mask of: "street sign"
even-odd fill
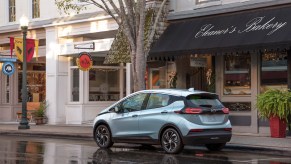
[[[0,58],[0,62],[16,62],[18,60],[15,58]]]
[[[95,49],[95,45],[94,42],[89,42],[91,43],[80,43],[74,44],[74,49],[90,49],[94,50]]]
[[[207,66],[207,62],[206,58],[194,58],[190,59],[190,66],[193,67],[206,67]]]
[[[2,70],[4,74],[9,76],[13,74],[15,72],[15,68],[13,63],[11,62],[5,62],[2,67]]]

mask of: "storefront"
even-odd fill
[[[2,121],[8,122],[12,122],[17,120],[16,113],[21,110],[22,94],[21,96],[22,84],[22,62],[14,63],[15,71],[14,75],[8,76],[2,73],[2,66],[0,69],[1,73],[0,75],[1,83],[0,81],[1,91],[1,105],[0,109],[2,112],[0,119]],[[27,66],[27,80],[28,98],[27,103],[34,102],[39,103],[45,100],[46,96],[46,83],[45,62],[43,57],[36,62],[34,58]],[[1,67],[3,63],[0,63]]]
[[[46,71],[45,48],[46,48],[45,44],[46,40],[45,35],[45,31],[42,27],[37,29],[30,29],[27,34],[27,38],[39,39],[38,56],[34,55],[34,57],[27,64],[27,78],[28,100],[28,105],[42,102],[46,99]],[[9,76],[4,74],[2,68],[3,62],[0,62],[0,111],[1,113],[0,118],[0,122],[17,122],[17,112],[21,112],[22,108],[21,106],[22,98],[21,92],[22,88],[22,62],[16,60],[13,64],[15,69],[14,73]],[[11,58],[10,53],[10,48],[9,37],[23,37],[18,29],[13,32],[1,33],[0,48],[2,56],[0,58]],[[12,58],[16,58],[14,51],[12,54]],[[19,27],[16,25],[15,29]]]
[[[161,66],[150,66],[148,70],[157,70],[159,67],[161,77],[162,67],[167,69],[162,77],[166,77],[169,84],[172,72],[177,73],[176,88],[186,88],[193,87],[200,90],[215,91],[219,96],[222,102],[231,109],[231,114],[230,118],[235,132],[264,133],[268,133],[268,121],[259,119],[257,111],[254,107],[256,102],[256,96],[262,92],[269,88],[286,88],[291,81],[287,79],[290,72],[287,68],[290,60],[291,30],[290,26],[291,18],[289,13],[291,5],[286,5],[282,6],[275,6],[209,16],[179,20],[172,22],[154,46],[150,53],[149,60],[150,65],[159,65],[154,63],[166,63]],[[150,79],[154,77],[152,71],[149,71]],[[169,70],[168,64],[172,65]]]
[[[104,17],[102,13],[91,13],[93,14],[77,15],[70,20],[63,21],[61,18],[53,23],[46,26],[46,32],[47,40],[46,44],[51,46],[46,49],[47,76],[46,83],[47,90],[46,98],[49,104],[47,112],[48,120],[48,124],[91,124],[98,113],[115,102],[131,92],[130,84],[131,80],[129,63],[119,64],[105,64],[106,59],[117,32],[118,26],[112,18],[108,16]],[[86,70],[82,69],[78,66],[77,60],[84,51],[89,55],[92,60],[92,67]]]

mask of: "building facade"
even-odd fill
[[[148,70],[149,80],[148,87],[161,88],[173,87],[172,80],[175,79],[175,87],[180,88],[186,88],[193,87],[199,90],[205,90],[217,93],[224,104],[231,110],[230,115],[230,119],[233,126],[233,131],[237,132],[269,134],[268,121],[259,118],[257,109],[255,109],[256,99],[257,95],[270,88],[287,89],[290,79],[290,70],[287,69],[290,58],[290,44],[291,39],[288,35],[290,32],[288,25],[291,20],[287,15],[290,8],[290,1],[280,0],[281,1],[239,0],[196,0],[194,1],[172,1],[168,18],[169,25],[163,34],[153,47],[150,53]]]
[[[1,15],[0,26],[0,50],[1,58],[10,58],[10,48],[9,37],[22,37],[19,22],[20,17],[24,15],[28,17],[29,21],[27,38],[39,39],[39,54],[38,58],[34,57],[32,61],[28,63],[27,77],[28,99],[28,106],[31,102],[36,103],[46,100],[48,105],[47,114],[49,124],[80,124],[88,122],[93,119],[100,110],[126,95],[130,90],[126,90],[130,84],[130,75],[127,70],[130,68],[130,64],[103,64],[105,57],[109,50],[118,28],[117,24],[107,15],[101,10],[93,6],[88,5],[87,9],[78,14],[68,16],[60,13],[53,1],[27,0],[0,0]],[[2,67],[3,63],[1,62],[0,86],[1,90],[0,99],[1,122],[16,122],[16,113],[21,110],[21,85],[22,63],[18,60],[14,64],[16,69],[14,74],[10,76],[2,74]],[[76,63],[80,53],[85,51],[91,54],[93,62],[93,68],[89,71],[80,71]],[[83,2],[77,2],[82,5]]]

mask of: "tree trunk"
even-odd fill
[[[132,63],[132,69],[133,81],[134,85],[133,86],[134,92],[145,89],[145,75],[146,65],[146,61],[144,58],[144,54],[143,45],[137,45],[137,47],[136,51],[131,51]]]

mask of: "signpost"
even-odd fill
[[[15,63],[17,59],[15,58],[0,58],[0,62],[3,62],[4,63],[2,67],[2,72],[6,75],[11,76],[15,71],[15,67],[13,63],[14,61]]]
[[[15,72],[15,68],[13,63],[11,62],[5,62],[2,67],[2,70],[4,74],[9,76],[13,74]]]

